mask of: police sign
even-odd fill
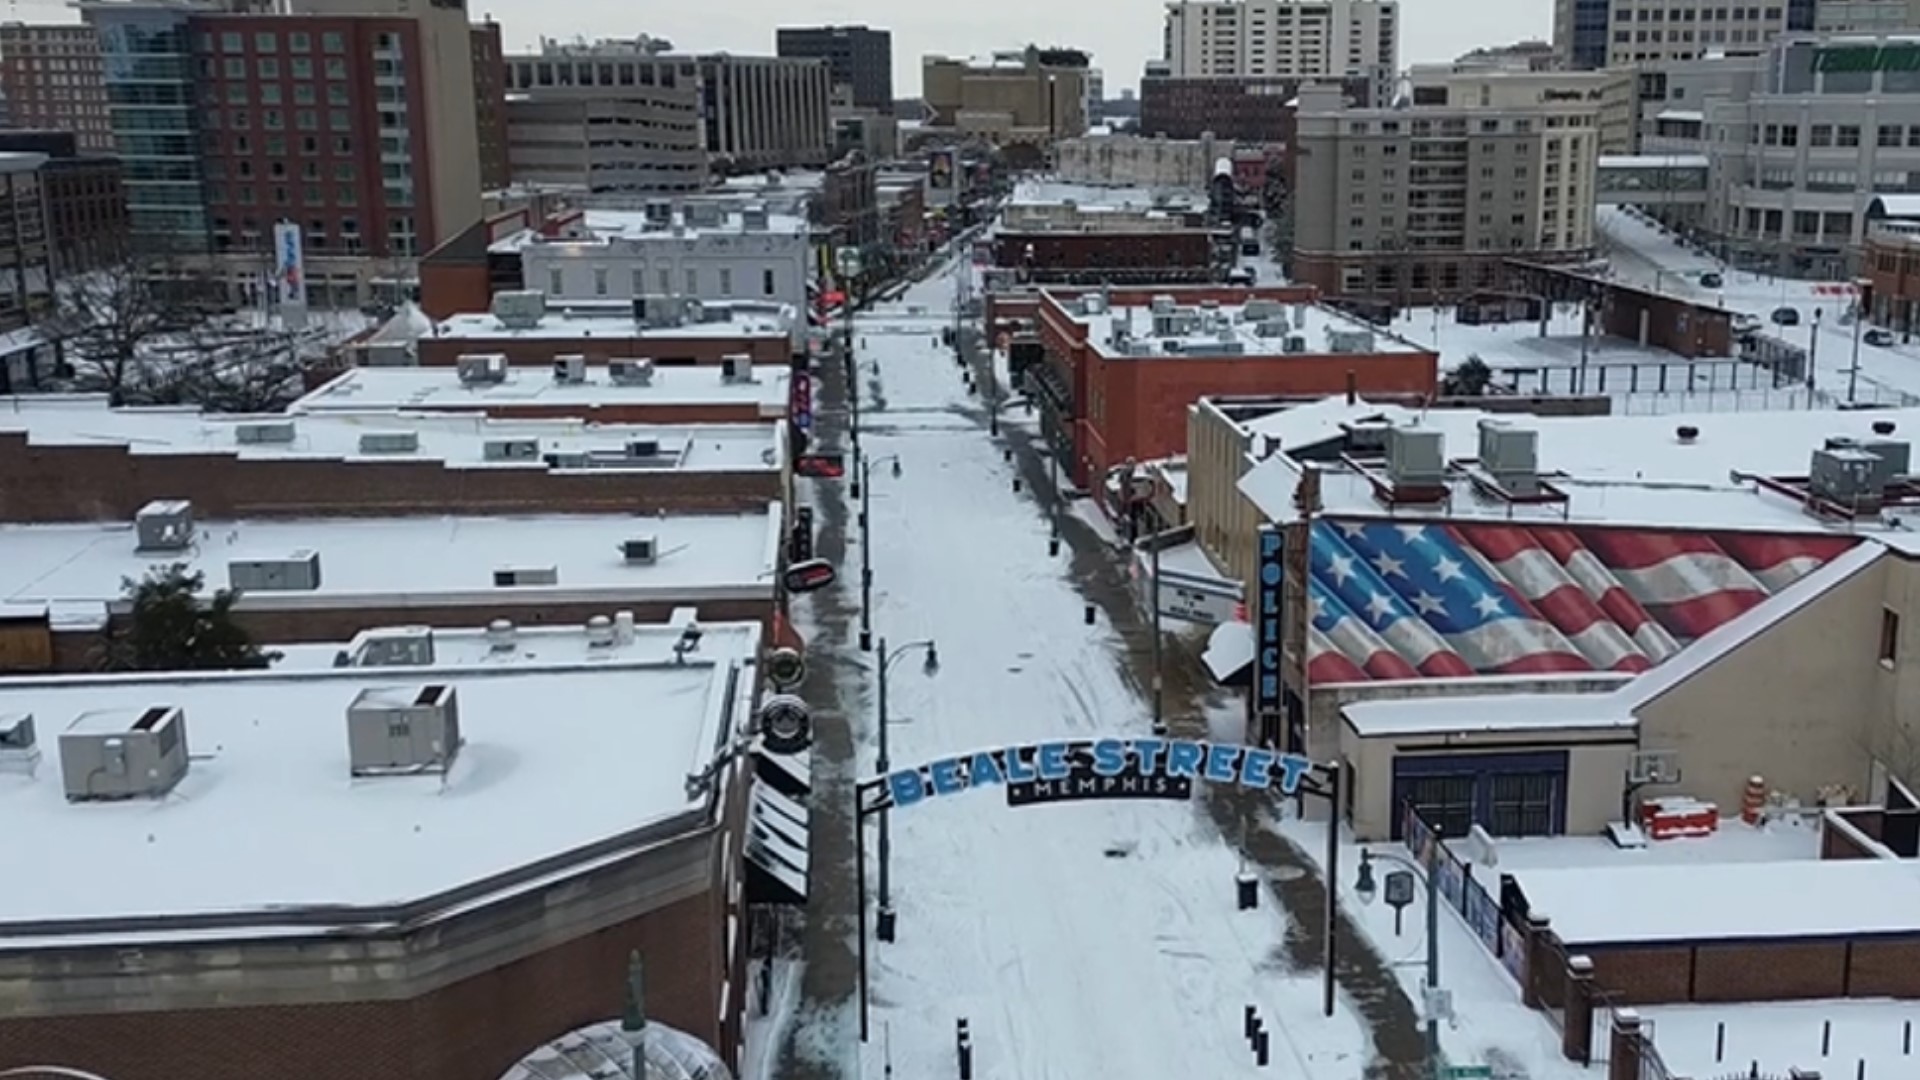
[[[1255,618],[1256,645],[1254,669],[1254,704],[1257,711],[1276,713],[1282,708],[1281,681],[1282,610],[1284,589],[1284,546],[1281,530],[1270,526],[1261,528],[1258,537],[1258,573]]]

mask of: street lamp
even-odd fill
[[[1426,892],[1425,921],[1426,1047],[1430,1065],[1436,1077],[1439,1073],[1441,1058],[1439,1028],[1440,1024],[1439,985],[1440,964],[1439,943],[1439,895],[1437,887],[1437,859],[1441,844],[1441,830],[1435,825],[1424,864],[1390,852],[1373,852],[1363,848],[1354,889],[1362,904],[1371,904],[1378,892],[1372,863],[1375,859],[1405,867],[1419,879]]]
[[[923,672],[930,678],[939,671],[939,661],[935,642],[930,638],[907,643],[889,652],[884,636],[880,641],[881,662],[878,674],[878,727],[877,776],[889,776],[890,764],[888,729],[890,724],[888,687],[890,668],[897,660],[917,650],[924,650]],[[890,880],[890,812],[883,809],[880,813],[878,840],[879,857],[877,935],[881,941],[892,942],[895,936],[895,915],[891,903]]]
[[[859,634],[860,649],[864,652],[872,652],[871,613],[871,589],[872,579],[869,524],[870,516],[871,470],[875,464],[890,463],[892,476],[897,479],[902,475],[902,468],[898,454],[889,454],[876,459],[861,458],[858,466],[860,478],[860,506],[857,516],[857,523],[860,531],[861,561],[861,614]]]

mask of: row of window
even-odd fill
[[[364,241],[357,217],[340,217],[330,226],[326,219],[312,218],[304,228],[305,245],[312,251],[356,253],[364,250]],[[239,219],[237,232],[232,220],[225,217],[214,217],[211,223],[215,245],[218,250],[253,250],[263,247],[265,238],[261,219],[245,217]],[[412,216],[399,215],[387,219],[387,241],[393,254],[415,255],[418,244],[417,230]]]
[[[1482,134],[1497,134],[1505,130],[1522,135],[1534,131],[1533,118],[1522,117],[1509,120],[1486,118],[1477,121],[1476,130]],[[1396,120],[1384,120],[1376,123],[1364,120],[1349,121],[1348,135],[1368,135],[1376,132],[1382,135],[1400,135],[1403,130],[1403,122]],[[1443,136],[1450,133],[1444,126],[1441,132]],[[1416,126],[1430,123],[1421,120]],[[1576,122],[1572,126],[1586,126]],[[1448,121],[1443,124],[1451,124],[1456,122]]]
[[[611,272],[604,267],[593,267],[592,272],[594,296],[612,296]],[[729,267],[720,267],[715,270],[718,296],[735,296],[733,269]],[[653,290],[660,294],[671,294],[675,292],[671,267],[655,268],[652,281],[657,287]],[[631,295],[646,295],[649,291],[649,277],[645,267],[636,267],[631,270],[630,283]],[[564,268],[553,267],[548,269],[548,293],[556,297],[566,295]],[[689,267],[684,270],[684,295],[700,295],[701,278],[698,268]],[[776,272],[767,267],[761,271],[761,296],[772,297],[776,291]]]
[[[223,114],[221,110],[211,109],[202,114],[203,127],[210,130],[228,128],[238,131],[249,130],[253,125],[254,114],[240,108]],[[302,131],[320,131],[319,111],[314,109],[294,109],[292,129]],[[271,131],[287,129],[287,116],[282,110],[268,108],[258,114],[261,128]],[[335,132],[352,130],[351,111],[344,109],[328,110],[326,129]]]
[[[1712,44],[1755,42],[1763,40],[1762,32],[1757,29],[1716,29],[1698,31],[1698,42]],[[1644,30],[1630,31],[1622,29],[1614,31],[1613,40],[1615,44],[1637,43],[1642,44],[1658,44],[1663,42],[1663,32],[1659,30]],[[1697,33],[1692,30],[1674,30],[1666,33],[1665,40],[1671,43],[1695,43]]]
[[[1863,126],[1852,124],[1812,124],[1805,126],[1805,145],[1814,148],[1850,148],[1862,146]],[[1767,124],[1755,126],[1749,133],[1749,141],[1760,145],[1792,148],[1801,145],[1803,126],[1796,124]],[[1878,125],[1874,130],[1874,145],[1881,148],[1920,148],[1920,125]]]
[[[1636,9],[1623,5],[1614,11],[1615,22],[1693,22],[1697,19],[1703,21],[1760,21],[1778,23],[1783,19],[1783,10],[1778,7],[1750,7],[1682,8],[1667,10],[1655,7]]]
[[[299,154],[305,156],[321,155],[323,146],[330,145],[331,153],[337,156],[347,157],[354,153],[354,140],[348,136],[334,136],[329,144],[323,143],[318,136],[300,136],[298,144],[290,143],[286,135],[267,135],[260,141],[260,151],[268,156],[277,157],[287,155],[290,146],[297,146]],[[246,157],[254,154],[254,145],[248,135],[233,135],[230,140],[224,142],[219,134],[203,136],[203,148],[207,159],[208,175],[218,180],[220,156]]]
[[[281,37],[277,31],[258,31],[253,34],[253,51],[257,53],[276,53],[281,51]],[[236,31],[228,31],[217,35],[218,51],[227,54],[245,53],[246,34]],[[313,34],[303,31],[293,31],[286,35],[286,51],[290,53],[308,53],[313,51]],[[347,50],[343,32],[328,31],[320,34],[321,51],[328,54],[342,54]],[[198,38],[198,51],[204,53],[216,52],[216,38],[212,32],[202,32]],[[382,47],[391,47],[395,36],[390,33],[381,33]]]
[[[1744,223],[1744,233],[1751,235],[1773,237],[1781,237],[1787,225],[1791,224],[1793,236],[1803,238],[1825,237],[1837,241],[1852,237],[1855,216],[1849,212],[1794,211],[1790,217],[1787,212],[1775,209],[1767,210],[1748,208],[1743,211],[1729,210],[1730,221],[1736,218]]]

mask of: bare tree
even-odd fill
[[[149,372],[145,363],[155,345],[188,333],[205,323],[209,316],[203,307],[181,303],[161,285],[166,267],[158,260],[132,256],[60,282],[56,292],[54,310],[46,326],[74,374],[75,389],[107,393],[116,405],[147,396]]]

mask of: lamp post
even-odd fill
[[[1441,1066],[1439,999],[1440,958],[1439,947],[1439,895],[1437,887],[1437,859],[1441,843],[1441,830],[1435,825],[1426,860],[1422,863],[1391,852],[1373,852],[1363,848],[1354,890],[1364,904],[1370,904],[1378,892],[1371,862],[1379,860],[1398,865],[1412,871],[1426,891],[1425,920],[1426,1047],[1432,1074],[1437,1080]]]
[[[861,613],[859,633],[859,645],[862,652],[872,652],[871,611],[871,593],[872,575],[870,555],[870,515],[871,469],[875,464],[890,463],[893,477],[900,477],[902,469],[898,454],[890,454],[877,459],[861,458],[858,465],[860,480],[860,507],[856,519],[860,531],[861,561]]]
[[[890,724],[888,687],[890,668],[897,660],[917,650],[924,650],[923,671],[930,677],[938,673],[939,661],[935,642],[930,638],[907,643],[889,651],[883,637],[880,641],[881,662],[878,674],[877,776],[889,775],[890,767],[888,729]],[[879,872],[878,883],[877,937],[884,942],[893,942],[895,935],[895,915],[891,903],[890,876],[890,810],[881,810],[878,837]]]

